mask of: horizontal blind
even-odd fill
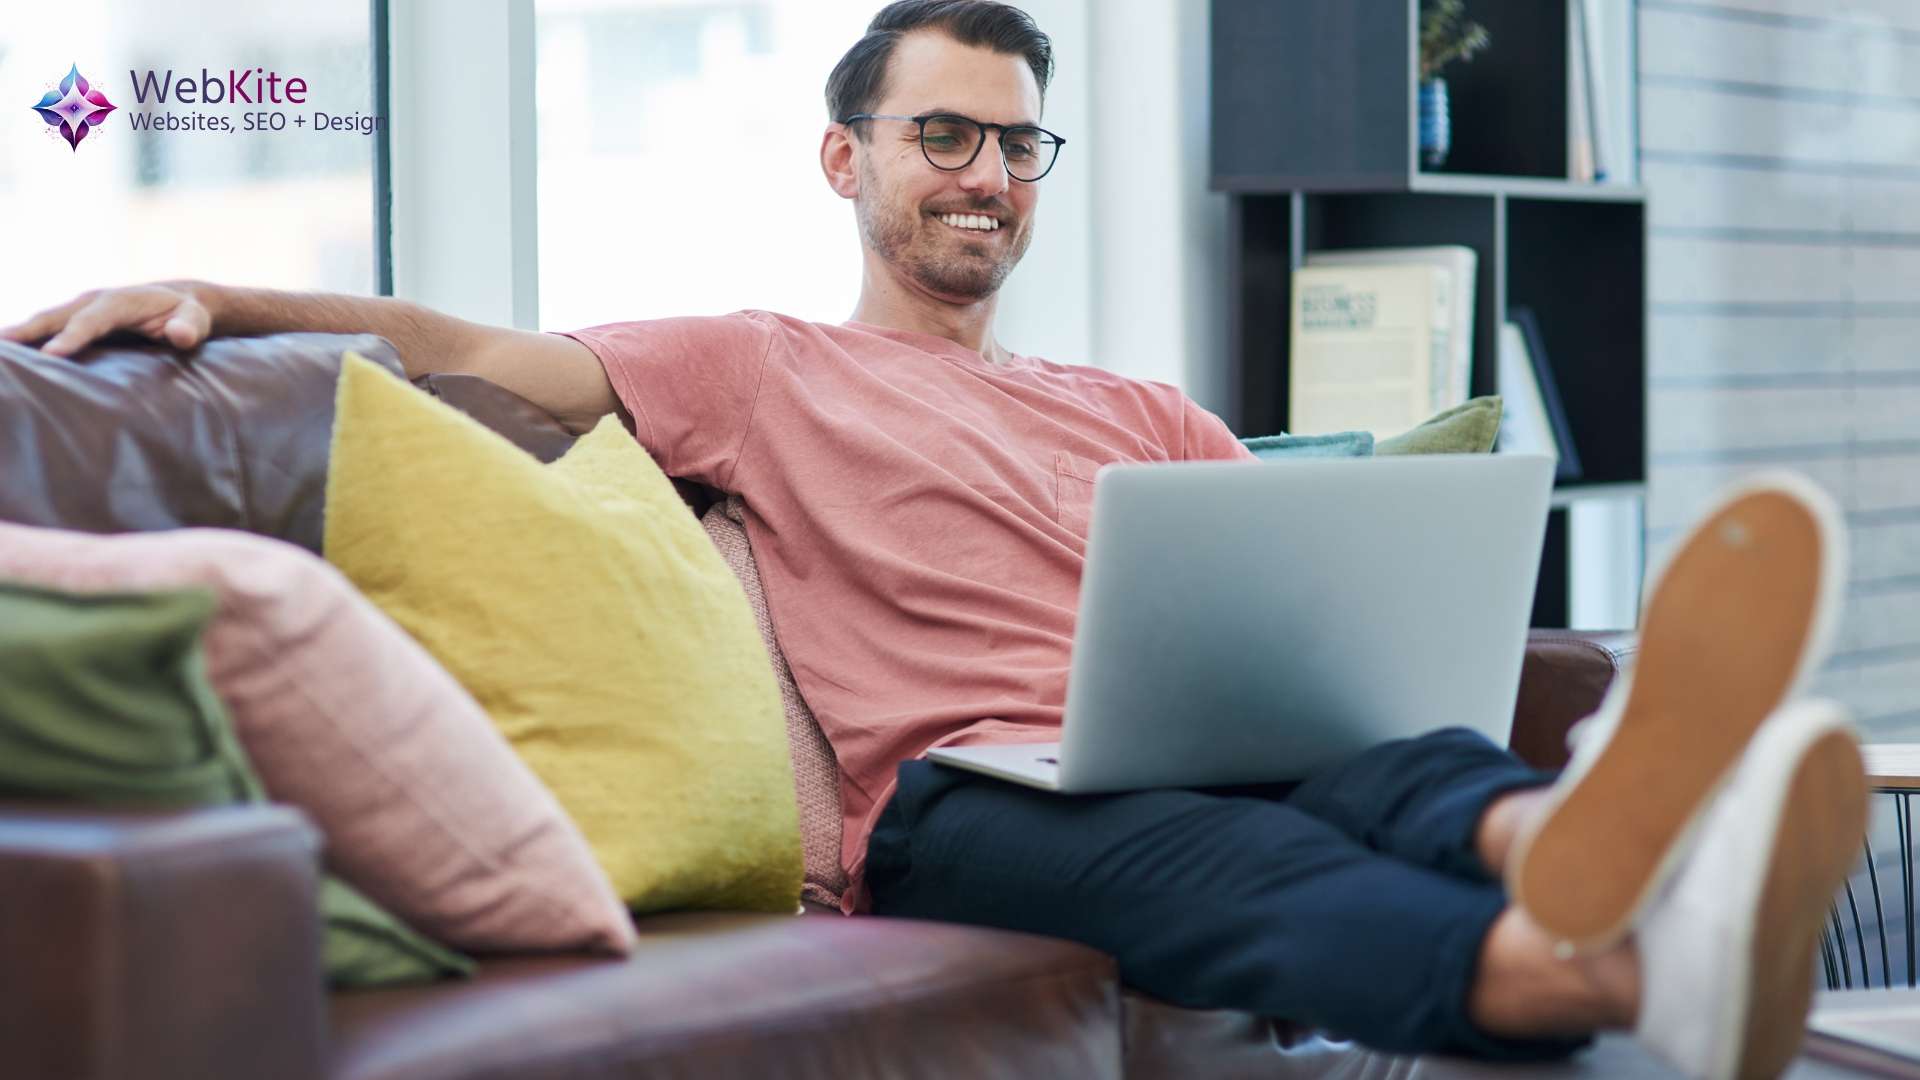
[[[1920,741],[1920,5],[1908,0],[1639,0],[1643,177],[1649,191],[1650,458],[1647,544],[1655,567],[1712,491],[1757,467],[1778,466],[1802,471],[1833,494],[1846,511],[1853,539],[1849,606],[1831,658],[1812,689],[1852,705],[1871,740]]]

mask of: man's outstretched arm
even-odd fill
[[[293,331],[379,334],[394,344],[410,377],[439,371],[481,376],[535,403],[576,433],[586,431],[600,417],[621,407],[599,361],[585,346],[567,337],[470,323],[405,300],[231,287],[193,281],[175,281],[92,291],[0,330],[0,339],[35,345],[56,356],[70,356],[110,332],[127,331],[186,350],[213,336],[241,336]]]

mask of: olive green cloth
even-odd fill
[[[75,594],[0,581],[0,795],[170,807],[266,801],[266,796],[206,675],[202,636],[217,606],[212,590],[196,588],[140,593]],[[320,887],[324,963],[331,986],[358,987],[427,981],[472,972],[473,962],[426,939],[336,879],[327,876]]]
[[[1486,453],[1493,449],[1502,413],[1502,398],[1496,394],[1472,399],[1435,415],[1415,428],[1394,437],[1378,440],[1374,448],[1375,455],[1469,453]]]

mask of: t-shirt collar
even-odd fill
[[[1009,363],[997,364],[989,360],[980,353],[938,335],[850,320],[846,320],[843,326],[883,336],[933,352],[937,352],[990,371],[1006,371],[1029,366],[1027,359],[1009,351]]]

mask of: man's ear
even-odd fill
[[[829,124],[824,132],[820,150],[820,161],[823,172],[833,190],[844,199],[855,199],[859,193],[858,171],[854,159],[855,151],[851,129],[843,124]]]

